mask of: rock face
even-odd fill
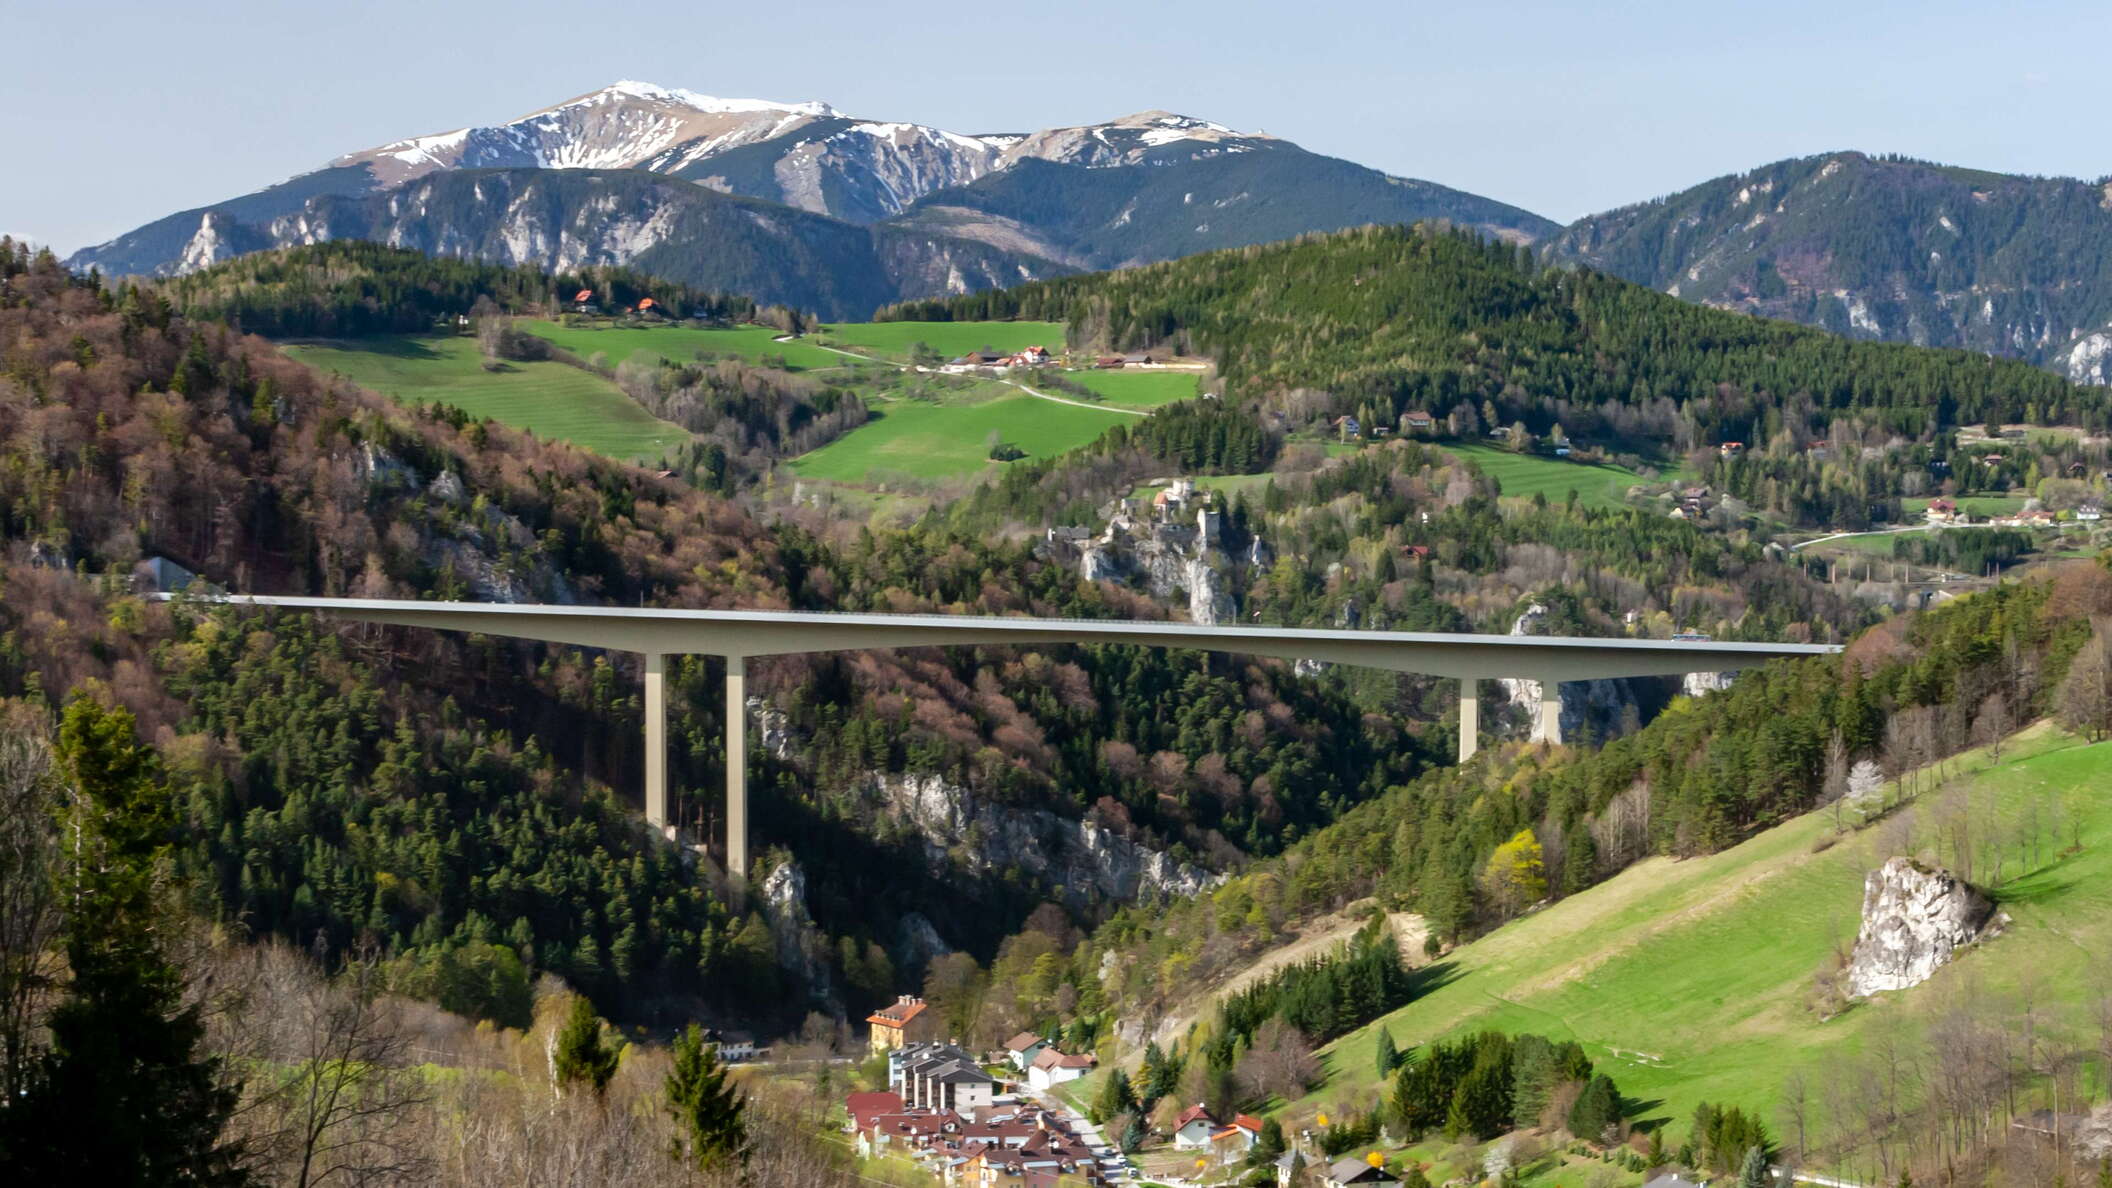
[[[1603,741],[1634,732],[1646,718],[1646,698],[1640,695],[1637,682],[1626,678],[1563,682],[1560,687],[1562,732],[1565,739],[1576,740],[1578,731],[1588,726],[1596,738]],[[1497,684],[1505,690],[1509,703],[1523,710],[1531,724],[1530,742],[1544,741],[1538,709],[1541,696],[1541,682],[1532,679],[1499,678]],[[1549,608],[1534,602],[1517,618],[1509,634],[1519,636],[1548,634],[1545,622]]]
[[[1849,993],[1858,996],[1913,987],[1928,979],[1936,969],[1949,962],[1957,949],[1980,938],[1994,914],[1994,905],[1984,893],[1945,870],[1927,868],[1906,857],[1894,857],[1866,878],[1861,928],[1849,968]]]
[[[1223,879],[1121,836],[1092,820],[1069,820],[1047,811],[986,803],[970,790],[931,774],[875,773],[868,777],[867,791],[890,817],[918,833],[933,864],[955,861],[980,874],[1014,866],[1077,908],[1095,898],[1128,904],[1148,894],[1192,897]]]
[[[831,1000],[829,944],[812,919],[806,904],[806,882],[803,870],[796,862],[789,860],[769,872],[762,885],[764,913],[778,944],[778,964],[804,981],[813,1000],[818,1003]]]
[[[1232,617],[1235,609],[1225,581],[1229,561],[1222,548],[1217,519],[1208,512],[1200,513],[1195,527],[1183,522],[1151,522],[1135,526],[1130,534],[1114,531],[1080,550],[1079,572],[1086,581],[1121,580],[1138,575],[1151,595],[1164,599],[1185,592],[1191,622],[1213,626]]]

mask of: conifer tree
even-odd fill
[[[173,811],[151,752],[136,740],[133,715],[81,696],[66,706],[55,755],[74,796],[67,828],[75,864],[67,874],[65,948],[70,977],[65,997],[49,1014],[50,1048],[33,1071],[25,1093],[0,1114],[0,1182],[31,1184],[236,1186],[249,1183],[244,1148],[221,1137],[240,1094],[224,1077],[219,1060],[197,1053],[204,1034],[199,1007],[183,1005],[184,978],[160,940]]]
[[[554,1059],[556,1075],[561,1083],[587,1083],[598,1097],[603,1093],[619,1064],[620,1050],[604,1041],[602,1023],[588,999],[575,996],[565,1022],[557,1037]]]
[[[748,1147],[743,1096],[728,1081],[728,1069],[718,1061],[716,1046],[705,1043],[701,1029],[693,1023],[675,1040],[673,1064],[665,1083],[667,1106],[679,1129],[669,1151],[677,1159],[707,1171],[746,1162]]]
[[[1124,1070],[1118,1067],[1110,1072],[1089,1112],[1092,1121],[1098,1124],[1125,1113],[1134,1114],[1138,1112],[1138,1105],[1129,1078]]]
[[[1747,1149],[1741,1167],[1739,1178],[1739,1188],[1769,1188],[1770,1178],[1768,1162],[1763,1148],[1755,1146]],[[1911,1188],[1911,1181],[1903,1171],[1900,1188]]]
[[[1575,1135],[1588,1141],[1597,1142],[1606,1129],[1618,1122],[1620,1117],[1618,1097],[1611,1079],[1604,1074],[1594,1074],[1572,1107],[1567,1127]]]
[[[1389,1077],[1400,1062],[1400,1056],[1389,1029],[1381,1027],[1379,1031],[1375,1061],[1377,1073],[1381,1079]]]

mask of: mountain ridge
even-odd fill
[[[68,266],[113,275],[176,276],[248,252],[358,234],[393,244],[550,269],[592,262],[666,268],[626,251],[628,228],[689,226],[710,202],[684,190],[749,202],[753,227],[717,221],[714,240],[687,243],[667,279],[812,308],[830,318],[861,316],[880,303],[977,289],[1364,223],[1449,219],[1528,243],[1558,229],[1553,223],[1503,203],[1307,152],[1288,141],[1154,108],[1095,124],[969,135],[917,124],[854,118],[821,101],[730,100],[628,80],[501,123],[410,137],[334,157],[323,167],[240,197],[179,212],[73,254]],[[427,200],[449,176],[492,171],[548,176],[539,188],[523,176],[506,188],[513,199],[531,190],[559,206],[452,205],[436,220]],[[841,267],[797,249],[802,236],[872,244],[851,251]],[[1199,197],[1224,213],[1198,218],[1186,206]],[[614,206],[564,206],[571,199],[610,203],[609,187],[624,192]],[[732,255],[756,266],[722,271],[709,265]],[[1073,196],[1091,218],[1062,217]],[[567,178],[581,172],[602,178],[596,185]]]

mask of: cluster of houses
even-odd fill
[[[1704,519],[1713,511],[1719,501],[1707,485],[1687,485],[1674,488],[1675,505],[1669,514],[1672,518],[1690,520]]]
[[[950,360],[938,369],[948,374],[961,374],[985,370],[1037,369],[1052,365],[1056,360],[1045,347],[1035,344],[1010,355],[988,350],[970,352]]]
[[[652,297],[643,297],[634,305],[621,305],[614,311],[621,315],[647,315],[678,320],[681,316],[679,309],[662,304]],[[583,315],[604,313],[606,302],[597,299],[595,289],[583,288],[576,292],[570,303],[573,312]]]
[[[1037,1091],[1047,1091],[1055,1086],[1088,1075],[1096,1066],[1097,1058],[1091,1054],[1066,1054],[1051,1041],[1030,1032],[1021,1032],[1006,1044],[1006,1061],[1026,1077],[1028,1084]]]
[[[2060,514],[2029,500],[2022,509],[2013,513],[1989,517],[1984,523],[1995,526],[2030,528],[2046,528],[2058,526]],[[1971,517],[1951,498],[1936,498],[1929,501],[1924,511],[1924,518],[1930,525],[1945,526],[1972,523]],[[2103,508],[2095,504],[2085,504],[2074,509],[2073,518],[2079,522],[2094,523],[2103,520]]]
[[[993,1102],[966,1108],[933,1109],[909,1105],[900,1091],[851,1093],[846,1100],[855,1144],[861,1155],[875,1157],[891,1151],[905,1152],[950,1188],[1014,1188],[1056,1188],[1060,1185],[1105,1185],[1113,1181],[1108,1164],[1120,1166],[1119,1156],[1096,1150],[1070,1129],[1062,1116],[1034,1105],[1015,1101]]]

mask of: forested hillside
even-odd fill
[[[986,954],[1074,869],[1031,869],[1046,830],[1089,813],[1112,847],[1159,847],[1209,868],[1272,850],[1419,769],[1421,752],[1338,690],[1294,678],[1287,668],[1118,649],[883,654],[770,661],[750,676],[798,744],[784,756],[756,755],[757,837],[803,865],[820,948],[783,948],[751,902],[650,839],[634,819],[639,716],[633,658],[150,604],[131,593],[135,562],[160,557],[238,591],[1158,617],[1162,605],[1079,577],[1014,545],[981,545],[947,534],[893,534],[842,550],[790,525],[765,530],[733,503],[438,407],[414,413],[293,364],[260,340],[177,316],[153,290],[99,288],[8,245],[0,340],[9,343],[0,395],[7,561],[0,691],[50,711],[81,690],[122,701],[167,760],[185,818],[181,856],[208,915],[292,938],[381,939],[401,984],[478,1014],[517,1019],[529,978],[553,971],[613,1010],[648,1016],[682,1003],[777,1026],[810,1003],[858,1006],[891,993],[929,953],[903,946],[902,923],[919,915],[950,943]],[[676,666],[673,768],[681,820],[708,827],[721,780],[715,675],[700,660]],[[1000,862],[944,832],[929,836],[886,791],[909,777],[942,781],[1023,840]],[[1138,890],[1111,870],[1070,888],[1073,909],[1090,916]]]
[[[1580,220],[1542,246],[1551,259],[1580,262],[1696,302],[1801,322],[1853,337],[1967,348],[2039,363],[2080,382],[2105,383],[2106,325],[2112,317],[2112,279],[2099,246],[2112,226],[2102,179],[2018,176],[1902,158],[1844,152],[1780,161]]]
[[[589,290],[598,304],[625,309],[648,297],[680,317],[740,320],[756,315],[759,307],[747,297],[697,289],[615,265],[549,273],[536,266],[506,266],[441,256],[359,240],[338,240],[246,255],[166,282],[159,289],[181,312],[197,320],[222,322],[239,331],[272,338],[343,337],[426,331],[473,308],[481,296],[509,314],[553,313],[581,290]]]
[[[1833,417],[1859,415],[1911,435],[1982,421],[2105,426],[2111,405],[2103,392],[2069,384],[2033,368],[1965,352],[1854,342],[1808,329],[1686,304],[1625,281],[1584,271],[1542,268],[1520,249],[1427,227],[1363,229],[953,299],[893,306],[884,318],[1021,318],[1068,321],[1078,343],[1132,351],[1168,342],[1214,359],[1232,395],[1282,408],[1292,392],[1324,392],[1319,405],[1292,405],[1306,417],[1372,408],[1368,423],[1392,425],[1407,411],[1475,413],[1477,427],[1503,427],[1520,420],[1537,437],[1558,424],[1581,439],[1685,447],[1725,440],[1764,441],[1787,426],[1820,432]]]

